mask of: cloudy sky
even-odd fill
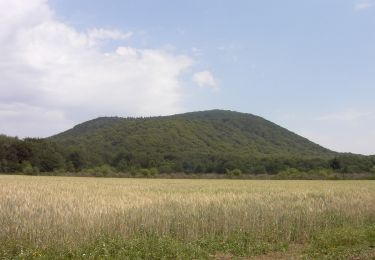
[[[375,0],[316,0],[312,1],[288,0],[281,1],[223,0],[107,0],[0,0],[0,133],[15,136],[45,137],[67,129],[80,122],[102,116],[136,116],[165,115],[183,112],[217,108],[234,110],[260,115],[333,150],[375,155]]]

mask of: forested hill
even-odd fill
[[[121,170],[126,170],[132,167],[148,168],[153,167],[168,171],[223,171],[227,168],[240,168],[244,170],[258,164],[260,159],[272,160],[277,159],[328,159],[334,157],[335,153],[260,117],[249,114],[218,110],[195,112],[170,116],[145,118],[128,118],[108,117],[100,118],[83,123],[49,139],[71,150],[78,150],[85,163],[90,166],[104,164],[109,164]]]
[[[260,117],[249,114],[218,110],[195,112],[163,117],[135,118],[103,117],[83,123],[63,133],[44,139],[27,138],[21,139],[0,135],[0,172],[20,172],[31,174],[42,172],[97,172],[103,169],[123,173],[132,173],[147,170],[164,173],[180,172],[191,173],[223,173],[234,170],[252,174],[273,174],[296,169],[303,172],[309,172],[324,169],[342,173],[375,172],[375,156],[367,156],[337,153],[324,148],[275,124]]]
[[[110,157],[120,152],[129,153],[145,153],[152,156],[160,155],[172,157],[177,157],[181,154],[231,154],[241,156],[252,156],[257,157],[278,156],[317,157],[321,158],[333,156],[333,152],[318,145],[275,124],[260,117],[249,114],[218,110],[210,110],[212,111],[195,112],[170,116],[145,118],[129,118],[107,117],[100,118],[83,123],[65,132],[52,137],[50,139],[68,146],[81,146],[92,152],[103,154]]]

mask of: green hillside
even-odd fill
[[[362,173],[375,172],[375,156],[368,156],[337,153],[324,148],[275,124],[260,117],[249,114],[218,110],[211,111],[195,112],[170,116],[145,118],[133,118],[103,117],[80,124],[69,130],[49,138],[41,139],[30,138],[22,139],[0,135],[0,172],[34,174],[41,172],[69,173],[80,172],[93,174],[102,172],[138,173],[144,171],[167,173],[210,173],[241,172],[245,174],[275,174],[287,171],[292,175],[296,169],[302,172],[315,172],[323,169],[340,173]]]
[[[335,153],[260,117],[249,114],[218,110],[195,112],[170,116],[146,118],[125,118],[109,117],[95,119],[76,126],[72,129],[52,137],[49,139],[71,150],[76,150],[82,155],[80,159],[90,166],[104,164],[110,164],[122,170],[126,170],[132,167],[148,168],[152,167],[163,168],[173,171],[222,171],[226,168],[252,168],[261,160],[301,160],[326,159],[334,157]],[[80,163],[75,162],[76,166]]]
[[[99,153],[104,152],[127,151],[169,154],[182,153],[211,153],[240,154],[248,156],[275,156],[324,157],[333,155],[333,152],[318,145],[260,117],[249,114],[228,111],[212,110],[201,112],[196,112],[164,117],[142,118],[127,118],[107,117],[95,119],[76,126],[72,129],[52,137],[51,139],[67,145],[82,145],[86,148],[93,149]]]

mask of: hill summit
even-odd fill
[[[227,168],[240,167],[248,169],[266,161],[302,159],[307,160],[325,159],[334,157],[336,153],[320,146],[290,131],[260,117],[250,114],[221,110],[211,110],[167,116],[138,118],[101,117],[78,125],[71,129],[60,134],[50,137],[49,139],[71,150],[78,150],[82,158],[88,165],[109,164],[123,170],[133,167],[168,169],[172,171],[210,171],[221,172]]]

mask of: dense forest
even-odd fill
[[[231,172],[245,174],[277,174],[281,172],[292,171],[310,172],[324,169],[340,173],[359,173],[375,171],[375,156],[368,156],[337,153],[324,148],[277,125],[262,118],[249,114],[218,110],[196,112],[164,117],[138,118],[128,118],[108,117],[95,119],[76,126],[72,129],[52,137],[44,139],[27,138],[22,140],[17,138],[0,136],[0,172],[22,172],[26,174],[36,174],[40,172],[66,171],[71,172],[94,171],[109,171],[124,172],[145,171],[165,173],[179,172],[190,173],[226,173]]]

